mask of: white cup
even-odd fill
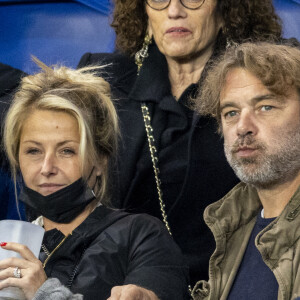
[[[26,245],[33,253],[38,258],[44,234],[44,229],[40,226],[29,223],[29,222],[13,220],[2,220],[0,223],[0,242],[14,242]],[[21,289],[14,287],[8,287],[0,290],[0,299],[7,299],[21,300],[25,299],[25,295]],[[2,260],[11,257],[21,257],[19,254],[13,251],[2,249],[0,246],[0,260]]]

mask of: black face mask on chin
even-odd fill
[[[77,217],[85,208],[91,201],[95,199],[95,195],[91,188],[89,188],[84,180],[81,178],[62,189],[59,190],[49,195],[44,196],[37,192],[29,188],[24,184],[19,197],[20,201],[26,204],[35,211],[39,214],[45,217],[54,222],[61,223],[69,223]]]

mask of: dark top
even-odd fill
[[[154,43],[149,48],[149,57],[145,60],[138,77],[136,67],[133,60],[122,54],[85,54],[79,63],[79,67],[94,64],[110,64],[101,75],[110,82],[120,121],[121,133],[118,158],[112,174],[113,191],[116,207],[125,208],[132,212],[145,212],[162,219],[147,138],[141,110],[141,103],[145,102],[148,106],[154,131],[155,142],[158,149],[159,165],[161,172],[160,177],[162,184],[163,195],[169,222],[174,239],[181,248],[190,267],[191,284],[200,279],[208,279],[208,261],[215,247],[213,236],[203,220],[203,212],[205,207],[225,195],[238,181],[226,160],[223,151],[223,141],[217,133],[217,126],[214,119],[196,116],[186,105],[190,96],[194,95],[197,91],[196,85],[190,85],[177,102],[171,94],[167,63],[165,58],[158,50]],[[204,71],[201,81],[204,77],[206,72]]]
[[[2,142],[2,135],[5,116],[8,109],[12,100],[13,95],[20,82],[21,78],[25,76],[26,73],[7,65],[0,63],[0,113],[1,127],[0,136]],[[0,149],[0,167],[6,169],[8,168],[8,164],[3,151],[2,146]]]
[[[277,299],[278,295],[278,283],[273,273],[270,269],[264,262],[259,251],[258,250],[255,245],[255,239],[259,232],[260,232],[276,218],[261,218],[261,210],[257,216],[257,220],[250,237],[247,248],[237,274],[229,295],[227,300],[245,299],[270,300]]]
[[[119,285],[134,284],[151,290],[162,300],[181,300],[188,299],[187,287],[188,283],[188,269],[184,265],[181,253],[161,222],[155,218],[145,215],[132,215],[100,206],[64,240],[65,236],[56,229],[45,232],[43,243],[47,250],[49,257],[41,250],[40,259],[44,263],[47,276],[57,278],[74,293],[84,294],[84,300],[107,299],[110,295],[112,287]]]
[[[0,219],[19,219],[19,214],[17,210],[14,192],[14,186],[9,169],[9,165],[3,150],[2,143],[2,135],[5,116],[7,111],[9,107],[14,93],[19,84],[22,77],[26,75],[25,73],[17,69],[11,67],[7,65],[0,63],[0,118],[1,122],[0,135],[0,140],[1,144],[0,149],[0,183],[1,181],[0,190]],[[20,213],[22,218],[25,218],[24,206],[20,203]]]

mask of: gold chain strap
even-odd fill
[[[171,230],[167,219],[167,215],[165,209],[165,204],[163,200],[163,194],[161,188],[161,182],[159,178],[159,175],[160,171],[158,165],[158,161],[157,150],[155,144],[155,140],[153,134],[153,129],[151,123],[151,118],[149,112],[149,110],[146,104],[147,103],[142,103],[141,106],[144,122],[147,135],[149,148],[151,156],[155,178],[158,195],[161,212],[163,220],[164,223],[170,235],[172,236]],[[192,290],[191,285],[188,285],[188,289],[190,296],[192,292]]]
[[[163,221],[170,235],[172,236],[171,230],[167,219],[167,215],[165,209],[165,204],[163,200],[163,194],[161,188],[161,180],[159,179],[159,175],[160,171],[158,165],[158,161],[157,150],[155,144],[155,140],[153,134],[153,129],[151,125],[151,118],[149,112],[149,110],[146,104],[147,103],[142,103],[141,106],[146,131],[147,135],[149,148],[151,156],[154,172],[159,201],[161,213],[162,215]]]

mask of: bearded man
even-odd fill
[[[224,137],[224,147],[227,160],[242,182],[235,187],[222,199],[206,208],[204,218],[214,235],[216,242],[216,249],[210,260],[210,282],[198,282],[193,291],[193,299],[294,299],[300,296],[300,174],[300,50],[287,45],[257,44],[246,43],[229,50],[210,72],[204,85],[203,91],[196,102],[197,110],[203,114],[210,114],[218,119],[220,131]]]

